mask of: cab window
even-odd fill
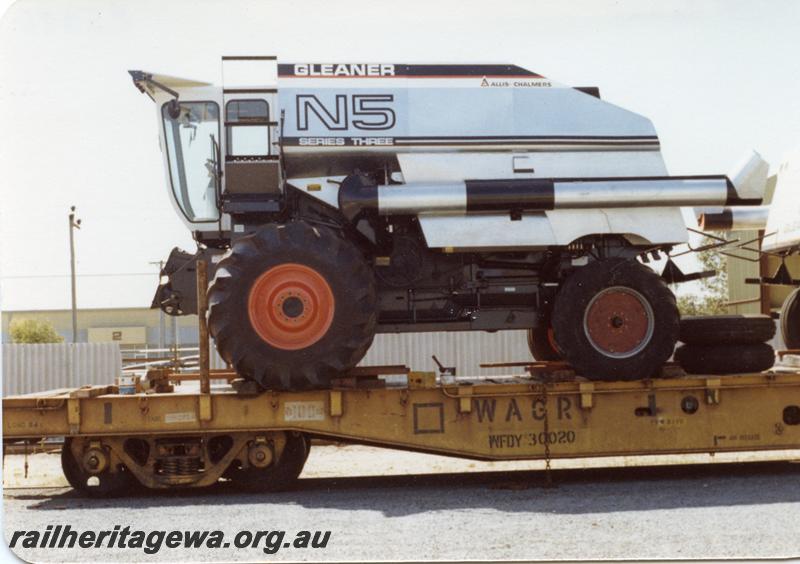
[[[269,109],[267,101],[262,100],[234,100],[227,103],[226,107],[227,157],[233,157],[232,161],[238,158],[248,158],[267,157],[270,153]]]
[[[219,106],[213,102],[182,102],[178,105],[167,103],[162,106],[162,115],[169,167],[169,174],[174,196],[180,208],[189,220],[194,222],[217,221],[219,217],[217,198],[219,178],[218,154],[219,150]]]

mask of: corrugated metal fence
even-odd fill
[[[510,369],[481,369],[479,365],[484,362],[526,361],[531,359],[524,331],[507,331],[490,334],[483,332],[444,332],[377,335],[361,365],[379,365],[402,364],[419,371],[435,371],[436,367],[431,357],[435,354],[444,366],[456,366],[459,375],[494,375],[508,373]],[[92,384],[113,384],[120,374],[122,361],[119,346],[115,343],[80,343],[76,344],[4,344],[2,348],[3,396]],[[225,364],[212,347],[211,368],[224,368]]]
[[[504,331],[496,333],[476,332],[448,332],[385,334],[376,335],[371,347],[360,364],[361,366],[388,365],[405,365],[415,371],[438,371],[432,358],[434,354],[444,366],[456,366],[458,375],[481,376],[508,374],[515,370],[507,368],[481,368],[480,363],[499,362],[525,362],[533,360],[528,348],[526,331]],[[211,368],[225,368],[225,364],[212,345]],[[516,369],[516,373],[523,373],[523,368]]]
[[[532,360],[527,344],[526,331],[503,331],[495,333],[475,332],[446,332],[391,334],[376,335],[372,346],[360,365],[379,365],[404,364],[416,371],[436,371],[436,366],[431,357],[435,355],[444,366],[456,366],[458,374],[471,376],[509,374],[510,368],[498,369],[480,368],[480,363],[497,362],[523,362]],[[520,367],[517,372],[523,372]]]
[[[121,353],[117,343],[80,343],[76,344],[2,344],[2,376],[4,396],[28,393],[60,388],[73,387],[89,384],[113,384],[121,372]]]

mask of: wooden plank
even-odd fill
[[[105,385],[103,386],[86,386],[75,390],[69,394],[70,398],[86,399],[108,394],[114,394],[118,393],[118,387],[113,385]]]
[[[359,378],[383,375],[406,375],[411,371],[406,365],[380,365],[378,366],[360,366],[351,369],[345,373],[345,377]]]

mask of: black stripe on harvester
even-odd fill
[[[533,136],[527,137],[505,137],[495,136],[493,137],[389,137],[394,145],[408,147],[414,146],[429,147],[444,146],[485,147],[510,145],[534,147],[543,145],[558,146],[579,146],[583,147],[602,146],[614,147],[639,146],[645,146],[649,148],[656,148],[660,145],[657,137],[619,137],[615,138],[582,136],[538,137]],[[309,135],[308,137],[323,139],[342,139],[346,145],[354,145],[351,137],[339,136]],[[299,145],[300,137],[284,137],[283,144],[288,146]],[[365,147],[360,141],[357,146]],[[365,138],[358,136],[359,141]],[[388,139],[385,137],[377,137],[381,139]]]
[[[485,75],[494,77],[503,76],[526,76],[534,78],[544,78],[543,76],[515,65],[499,65],[485,64],[467,65],[445,64],[422,64],[418,65],[395,65],[395,71],[397,75],[414,76],[440,76],[444,77],[453,76],[473,76],[480,77]]]
[[[598,135],[495,135],[493,136],[415,136],[401,137],[395,138],[415,142],[421,140],[463,141],[476,140],[580,140],[603,141],[607,140],[634,141],[658,141],[658,137],[654,135],[602,136]]]
[[[643,144],[656,146],[660,143],[657,136],[626,136],[612,137],[590,136],[566,136],[479,136],[445,137],[430,136],[420,137],[393,137],[396,145],[418,145],[422,146],[453,145],[469,146],[474,145],[540,145],[544,144],[551,145],[607,145],[611,146],[628,145],[639,145]]]
[[[277,56],[221,56],[222,60],[237,60],[241,61],[266,60],[273,60],[271,61],[277,60]]]
[[[465,180],[466,190],[466,207],[468,212],[479,211],[545,210],[552,210],[554,206],[554,184],[552,180],[546,179],[511,179],[505,180],[498,179],[494,180]]]
[[[381,63],[383,65],[392,65],[394,69],[394,75],[385,75],[380,78],[425,77],[481,77],[485,76],[498,77],[506,76],[513,77],[546,78],[541,75],[515,65],[481,64],[403,64]],[[317,78],[318,74],[295,74],[295,67],[297,63],[283,63],[278,65],[278,76],[285,77],[299,76],[303,78]],[[304,63],[303,65],[311,67],[315,70],[323,66],[338,67],[352,67],[356,65],[364,65],[368,63]],[[338,75],[336,78],[362,78],[362,76],[354,74]]]
[[[727,206],[754,206],[761,205],[762,201],[762,198],[741,198],[738,194],[735,187],[731,181],[731,180],[726,177],[727,183],[727,196],[725,204]]]

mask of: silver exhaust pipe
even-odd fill
[[[729,207],[713,210],[695,210],[698,220],[699,229],[704,232],[715,231],[732,231],[761,230],[765,229],[769,212],[769,206],[749,206],[747,207]]]
[[[740,197],[733,182],[726,176],[644,177],[558,179],[510,179],[470,180],[448,183],[415,183],[392,185],[374,185],[364,175],[351,175],[344,179],[339,189],[338,201],[340,210],[351,222],[365,211],[376,212],[380,215],[459,214],[474,212],[505,212],[517,214],[527,211],[541,211],[561,209],[617,208],[622,207],[707,206],[756,205],[761,204],[761,198],[744,199]]]

